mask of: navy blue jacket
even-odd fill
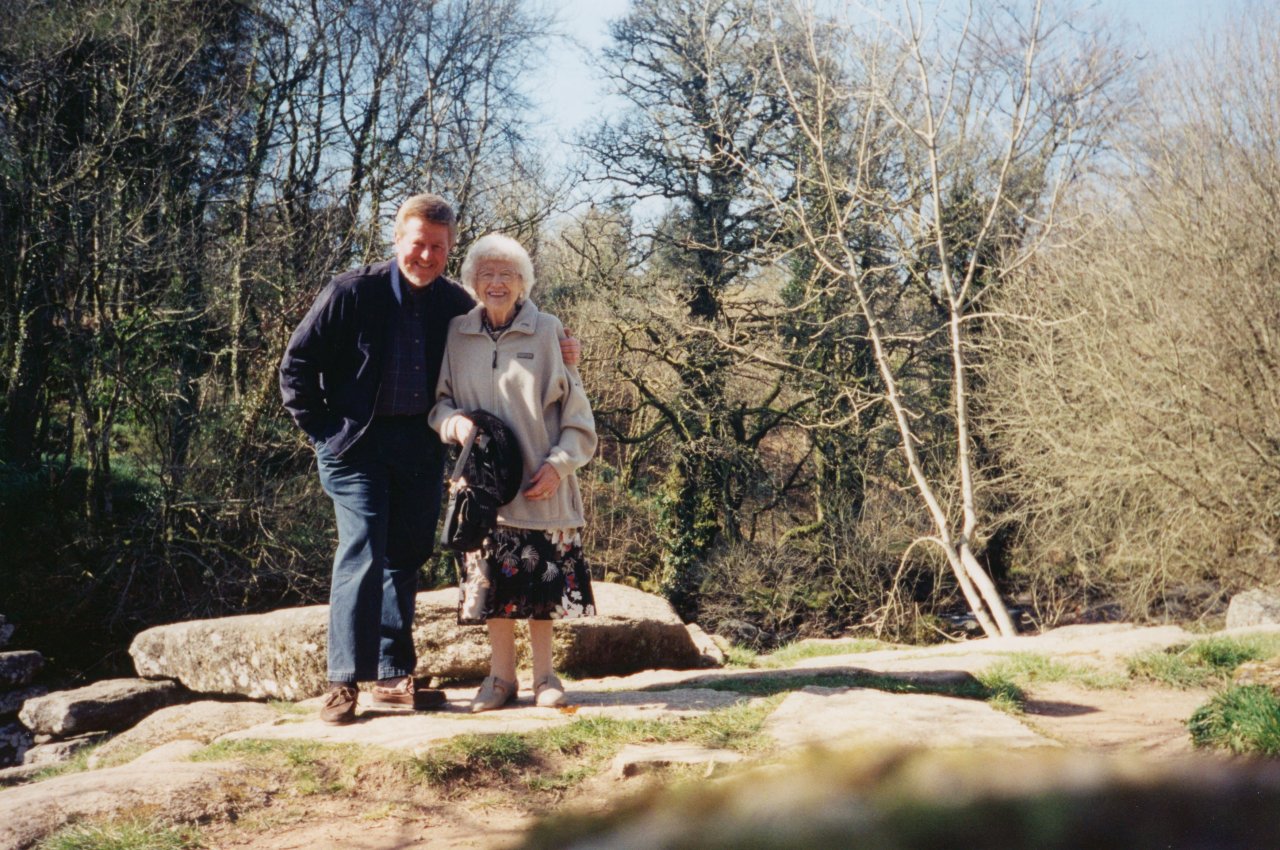
[[[295,422],[315,442],[322,442],[334,454],[340,456],[358,440],[372,420],[387,349],[399,306],[391,285],[392,260],[343,273],[330,281],[292,334],[278,371],[284,405]],[[442,276],[430,284],[424,317],[428,386],[434,389],[437,382],[451,318],[468,312],[476,302],[460,285]]]

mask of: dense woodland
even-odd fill
[[[331,274],[388,255],[391,214],[407,194],[431,189],[456,202],[462,225],[455,263],[477,235],[502,229],[535,254],[538,305],[560,315],[584,342],[583,370],[602,434],[601,452],[583,474],[595,575],[664,593],[687,619],[760,649],[805,635],[860,633],[903,639],[939,638],[964,611],[988,634],[1095,617],[1214,618],[1234,590],[1280,579],[1280,16],[1267,3],[1242,4],[1231,26],[1168,55],[1141,55],[1126,31],[1085,2],[944,3],[941,13],[893,3],[836,17],[769,0],[634,0],[598,61],[623,107],[582,130],[562,160],[544,155],[526,72],[567,49],[545,9],[523,0],[16,0],[0,6],[0,610],[65,670],[95,677],[125,669],[128,637],[147,624],[325,601],[333,539],[331,508],[315,478],[312,454],[279,405],[275,371],[289,333]],[[425,586],[453,581],[444,558],[425,566]]]

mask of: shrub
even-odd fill
[[[1207,704],[1196,710],[1187,723],[1195,746],[1225,749],[1238,754],[1280,755],[1280,699],[1275,692],[1264,686],[1248,685],[1231,687],[1216,696]]]
[[[1274,461],[1280,426],[1275,400],[1280,392],[1280,290],[1274,238],[1280,194],[1280,148],[1274,116],[1280,106],[1280,52],[1255,34],[1280,20],[1270,8],[1264,21],[1249,21],[1183,66],[1163,75],[1163,86],[1146,99],[1163,113],[1144,117],[1150,129],[1135,147],[1131,183],[1106,186],[1108,210],[1081,217],[1077,228],[1009,285],[993,310],[1017,318],[987,341],[982,429],[999,455],[1003,490],[1022,512],[1021,560],[1032,575],[1069,571],[1077,589],[1117,599],[1127,615],[1185,618],[1216,612],[1235,589],[1273,583],[1280,577],[1280,465]],[[1084,209],[1099,210],[1099,197],[1082,196]]]

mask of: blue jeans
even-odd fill
[[[339,542],[333,563],[328,636],[328,677],[331,682],[352,683],[412,675],[417,662],[412,633],[418,572],[432,551],[442,492],[442,446],[424,416],[375,418],[359,441],[338,458],[320,443],[315,450],[321,484],[334,503]]]

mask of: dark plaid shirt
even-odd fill
[[[393,269],[393,276],[399,287],[400,301],[386,355],[375,411],[376,416],[427,414],[434,402],[434,388],[428,385],[424,312],[428,309],[429,289],[410,286]]]

